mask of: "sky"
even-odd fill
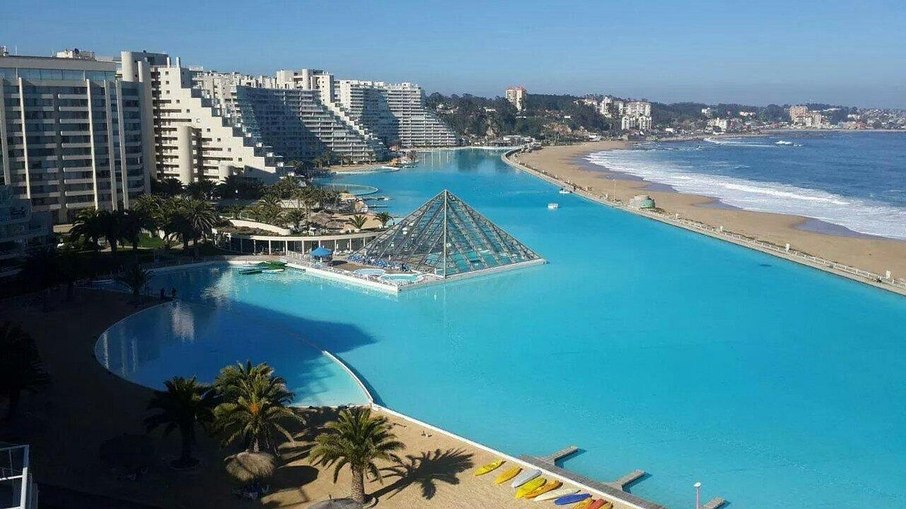
[[[53,51],[75,47],[114,56],[124,49],[158,51],[181,57],[184,64],[255,74],[270,74],[279,69],[315,68],[328,70],[340,78],[414,82],[433,92],[499,96],[507,86],[522,85],[531,93],[603,94],[660,101],[732,102],[755,105],[815,102],[873,107],[906,107],[906,0],[664,1],[499,1],[376,1],[354,0],[241,1],[161,0],[76,1],[4,0],[0,18],[0,43],[21,54],[50,55]]]

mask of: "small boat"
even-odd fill
[[[552,202],[547,205],[547,209],[554,210],[559,208],[559,204],[554,202]]]
[[[518,488],[515,494],[515,498],[518,499],[523,498],[530,493],[542,487],[546,483],[546,479],[542,477],[537,477],[527,482]]]
[[[487,464],[483,466],[478,468],[474,473],[475,476],[479,476],[484,475],[496,469],[502,465],[506,461],[502,460],[497,460]]]
[[[555,505],[561,505],[559,506],[574,504],[582,501],[591,497],[591,495],[586,493],[578,494],[566,495],[556,499],[554,502]]]
[[[520,473],[522,469],[519,466],[515,466],[499,474],[495,479],[495,484],[502,484],[507,481],[513,478]]]
[[[564,487],[538,496],[533,499],[537,502],[541,501],[554,500],[564,496],[577,493],[578,489],[573,488],[569,487]]]
[[[533,469],[524,471],[514,478],[511,484],[511,488],[517,488],[522,485],[540,476],[541,472],[537,469]]]
[[[559,488],[562,486],[562,482],[555,480],[546,483],[529,493],[524,497],[527,499],[531,499],[541,495]]]
[[[775,145],[789,146],[793,145],[793,142],[781,140],[775,142]]]
[[[559,194],[571,194],[571,191],[567,189],[563,188],[562,187],[559,191]]]
[[[601,502],[601,504],[593,508],[590,507],[590,509],[613,509],[613,505],[610,501],[606,501],[602,499],[597,502]]]
[[[261,269],[261,272],[266,273],[277,273],[285,271],[285,269],[283,268],[269,268],[265,269]]]
[[[593,503],[594,504],[600,501],[589,498],[575,505],[572,509],[589,509]],[[596,506],[596,508],[598,507],[600,506]]]

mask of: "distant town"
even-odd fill
[[[669,104],[604,95],[587,95],[582,97],[565,95],[531,94],[522,86],[506,88],[504,96],[491,99],[468,95],[432,95],[427,98],[437,115],[455,128],[465,144],[509,144],[513,139],[525,137],[551,144],[611,138],[630,139],[701,136],[736,133],[753,133],[776,129],[906,130],[906,110],[863,108],[824,104],[750,106],[735,104],[674,103]]]

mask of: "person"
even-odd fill
[[[172,287],[171,290],[171,299],[175,300],[177,295],[177,291],[175,287]]]
[[[160,290],[160,300],[163,301],[166,299],[165,290],[166,289],[162,287]]]

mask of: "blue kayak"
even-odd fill
[[[561,506],[568,505],[580,502],[592,496],[589,494],[570,494],[558,498],[554,501],[555,505]]]

